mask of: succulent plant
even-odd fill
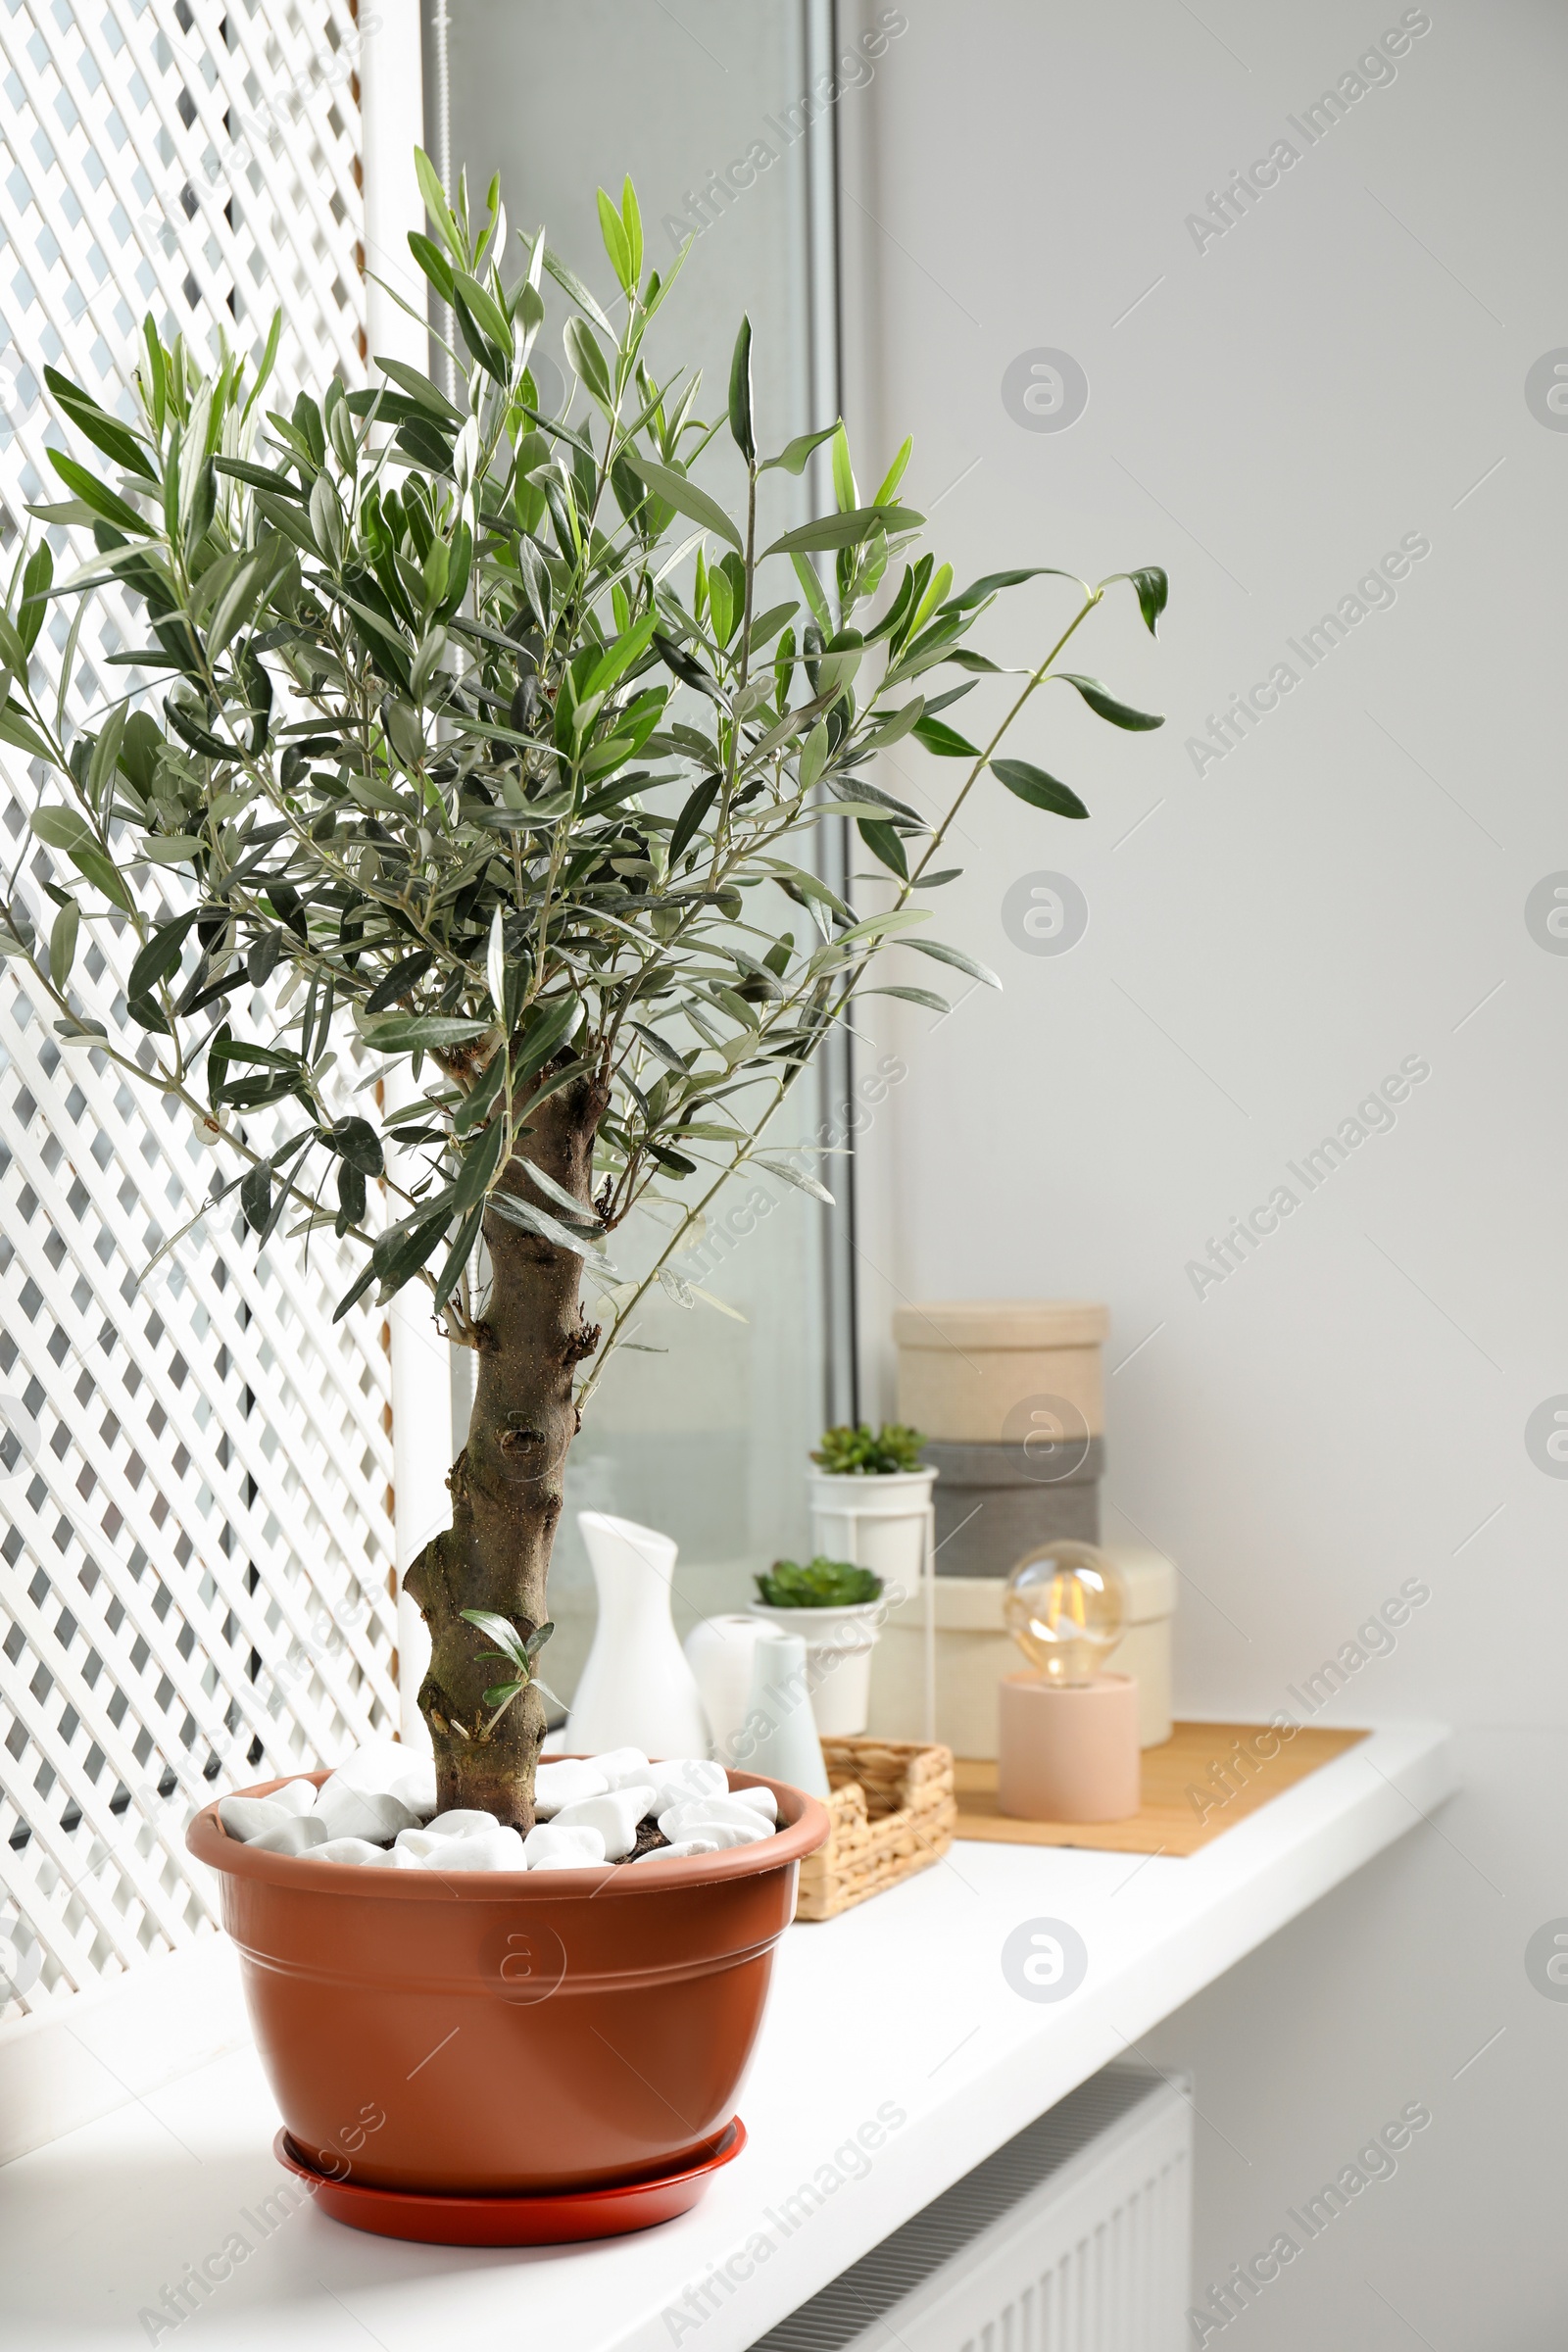
[[[771,1571],[756,1576],[760,1600],[768,1607],[784,1608],[856,1606],[877,1600],[883,1590],[882,1580],[871,1571],[849,1562],[837,1561],[818,1555],[805,1566],[785,1558],[774,1562]]]
[[[884,1475],[914,1472],[922,1468],[921,1452],[926,1441],[922,1433],[905,1425],[885,1422],[875,1433],[868,1424],[844,1425],[828,1428],[810,1457],[827,1475]]]

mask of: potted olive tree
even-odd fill
[[[364,1247],[364,1267],[336,1312],[418,1284],[447,1338],[477,1359],[472,1427],[451,1473],[452,1517],[406,1577],[432,1640],[419,1704],[434,1744],[440,1808],[479,1808],[527,1830],[545,1713],[536,1679],[564,1458],[606,1368],[652,1286],[695,1303],[670,1262],[737,1170],[794,1171],[766,1125],[891,942],[906,959],[888,992],[941,1008],[919,966],[992,978],[927,924],[955,813],[994,784],[1035,812],[1085,814],[1071,789],[1000,744],[1048,682],[1121,728],[1159,724],[1056,662],[1111,584],[1074,581],[1038,664],[1006,675],[966,640],[995,598],[1045,566],[956,583],[900,495],[909,444],[866,492],[839,424],[764,453],[754,430],[750,324],[742,320],[721,414],[704,422],[699,379],[654,368],[647,340],[677,273],[647,268],[635,194],[599,203],[614,296],[603,303],[539,235],[511,238],[496,185],[481,220],[417,159],[430,229],[410,243],[454,324],[455,396],[402,362],[268,416],[264,389],[274,348],[208,369],[146,325],[134,417],[112,416],[52,370],[48,388],[84,448],[49,452],[67,496],[37,518],[90,534],[92,557],[61,577],[44,537],[19,560],[0,621],[8,687],[0,732],[41,778],[30,827],[53,860],[40,896],[24,859],[0,897],[5,945],[67,1045],[184,1104],[220,1148],[216,1196],[258,1239],[328,1226]],[[526,1964],[495,1923],[501,1881],[466,1887],[232,1846],[204,1815],[192,1842],[244,1887],[228,1918],[278,1983],[290,1938],[314,1943],[311,2020],[297,1985],[258,2023],[296,2139],[322,2131],[347,2083],[341,2050],[378,2023],[397,2046],[385,2130],[355,2162],[360,2179],[435,2172],[446,2187],[602,2179],[699,2142],[731,2094],[811,1821],[799,1799],[772,1844],[609,1874],[624,1901],[586,1902],[605,1872],[555,1872]],[[593,2079],[582,2112],[637,2101],[639,2077],[601,2052],[616,1968],[698,1948],[701,1901],[732,1898],[766,1867],[776,1882],[767,1918],[724,1911],[712,1950],[752,1954],[691,2033],[637,2030],[643,2074],[655,2042],[725,2054],[607,2141],[564,2128],[574,2068]],[[140,615],[125,690],[73,728],[32,658],[52,599],[88,600],[114,588]],[[403,1947],[426,1989],[483,1973],[508,2010],[489,2041],[467,2003],[458,2059],[405,2081]],[[517,2068],[516,2004],[539,1995],[570,1909],[574,2001],[555,2003],[523,2097],[493,2095]],[[874,754],[908,738],[958,779],[935,822],[874,781]],[[812,828],[835,810],[853,818],[875,879],[852,906],[812,868]],[[94,1012],[80,942],[110,943],[143,1045],[127,1051]],[[834,511],[782,530],[775,483],[831,439]],[[570,397],[547,414],[529,365],[550,296],[565,300]],[[743,488],[735,513],[698,478],[720,431]],[[640,1272],[616,1268],[617,1236],[634,1216],[662,1220]],[[971,742],[950,706],[990,679],[1004,692]],[[1167,588],[1153,567],[1122,575],[1152,631]],[[428,2115],[438,2094],[458,2100],[443,2140]],[[253,1122],[284,1105],[282,1142]]]

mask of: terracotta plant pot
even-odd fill
[[[795,1788],[773,1782],[781,1827],[771,1840],[668,1862],[517,1874],[396,1872],[262,1852],[226,1836],[212,1804],[189,1825],[188,1849],[220,1874],[223,1925],[238,1947],[254,2035],[287,2130],[298,2150],[325,2171],[373,2186],[496,2195],[591,2188],[663,2174],[711,2150],[729,2124],[765,2005],[773,1948],[793,1917],[799,1861],[828,1837],[826,1808]],[[730,1772],[731,1788],[762,1785],[754,1774]]]

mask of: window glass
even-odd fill
[[[688,0],[679,13],[589,0],[568,8],[523,0],[469,0],[450,21],[451,169],[466,168],[471,203],[499,171],[513,227],[538,226],[608,303],[613,288],[595,210],[599,185],[617,195],[628,171],[638,190],[650,262],[664,268],[696,230],[680,282],[649,341],[656,376],[684,361],[703,368],[700,415],[723,412],[731,349],[743,310],[751,316],[758,439],[770,450],[831,418],[833,394],[813,321],[810,273],[812,186],[822,168],[806,127],[807,11],[794,0],[751,0],[745,11]],[[745,1603],[757,1569],[808,1545],[806,1457],[834,1402],[829,1329],[836,1322],[830,1278],[837,1251],[834,1217],[806,1192],[754,1170],[730,1183],[677,1271],[733,1311],[652,1293],[634,1340],[611,1364],[571,1453],[552,1578],[551,1684],[568,1697],[593,1632],[593,1584],[573,1515],[583,1507],[610,1511],[656,1527],[677,1539],[676,1622]],[[815,1140],[845,1088],[839,1070],[805,1072],[767,1133],[770,1144]],[[704,462],[703,481],[736,502],[745,473],[724,430]],[[638,1274],[655,1252],[652,1224],[634,1221],[615,1235],[611,1251],[622,1272]],[[771,474],[769,527],[786,528],[808,512],[807,484]],[[556,294],[540,346],[564,382],[564,298]],[[808,918],[780,896],[770,910],[754,899],[747,915],[801,932]],[[804,1158],[832,1191],[843,1193],[847,1160]]]

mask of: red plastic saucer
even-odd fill
[[[585,2191],[468,2196],[379,2187],[329,2177],[305,2159],[282,2128],[272,2143],[277,2160],[310,2187],[319,2210],[341,2224],[379,2235],[426,2243],[497,2247],[557,2244],[610,2237],[650,2228],[688,2211],[703,2195],[713,2173],[740,2155],[748,2140],[745,2126],[736,2116],[706,2156],[674,2173]]]

